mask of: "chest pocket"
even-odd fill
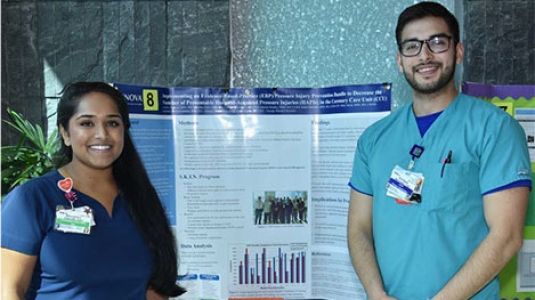
[[[442,173],[442,163],[427,164],[424,172],[425,180],[422,189],[422,210],[427,211],[442,210],[455,211],[459,209],[468,209],[476,205],[481,205],[479,178],[479,172],[475,165],[468,163],[454,163],[446,164]]]

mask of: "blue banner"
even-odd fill
[[[354,85],[320,88],[233,88],[229,89],[213,88],[180,88],[139,86],[116,83],[115,85],[125,96],[128,101],[131,113],[138,114],[146,113],[164,115],[251,115],[325,114],[390,111],[391,103],[391,83]]]

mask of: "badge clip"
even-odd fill
[[[68,200],[71,205],[72,210],[74,210],[74,207],[73,202],[77,200],[77,196],[75,192],[71,190],[73,186],[73,180],[69,177],[62,180],[59,180],[57,184],[58,188],[64,192],[65,192],[65,198]]]

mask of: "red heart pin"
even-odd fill
[[[70,178],[65,178],[65,179],[58,181],[57,186],[58,184],[59,189],[67,193],[69,193],[71,190],[73,186],[73,180]]]

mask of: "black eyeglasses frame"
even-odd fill
[[[429,39],[423,40],[414,39],[406,40],[398,44],[398,49],[401,55],[405,57],[413,57],[418,56],[421,52],[424,43],[426,44],[428,48],[431,52],[436,54],[443,53],[449,50],[451,46],[451,41],[453,40],[455,46],[455,40],[452,36],[445,34],[439,34],[437,35],[431,36]],[[431,41],[438,38],[447,38],[448,42],[448,47],[445,49],[441,51],[436,51],[432,50],[430,45],[429,44],[430,40]],[[421,44],[417,53],[413,55],[408,55],[404,54],[402,49],[404,44],[408,43],[409,42],[418,42]]]

